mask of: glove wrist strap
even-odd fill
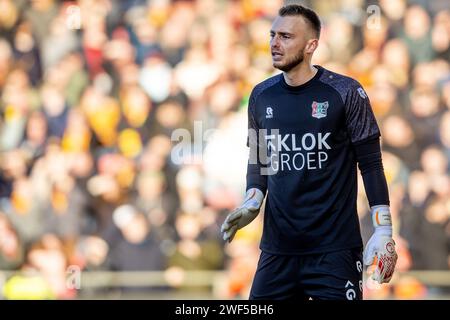
[[[264,198],[264,194],[259,189],[255,188],[250,188],[252,189],[247,190],[245,199],[241,207],[244,207],[248,209],[252,209],[255,210],[260,208],[262,204]]]
[[[391,215],[389,206],[385,205],[379,205],[371,207],[371,214],[373,225],[376,228],[384,226],[387,227],[392,227]]]

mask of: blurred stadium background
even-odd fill
[[[68,1],[38,0],[0,0],[0,170],[1,174],[0,223],[0,298],[5,299],[128,299],[246,299],[259,254],[258,246],[262,219],[240,231],[231,245],[224,245],[218,230],[227,211],[239,204],[244,193],[246,162],[246,104],[251,87],[274,73],[269,52],[269,28],[282,0],[172,0],[90,0]],[[450,295],[450,223],[450,5],[449,1],[361,0],[299,1],[318,11],[325,26],[314,63],[358,79],[367,90],[382,131],[385,172],[388,180],[399,260],[393,283],[379,287],[365,280],[365,299],[448,299]],[[363,185],[359,185],[359,213],[365,242],[372,230]]]

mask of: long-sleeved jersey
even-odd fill
[[[267,193],[264,217],[264,228],[260,247],[262,251],[274,254],[301,254],[320,253],[362,246],[361,236],[356,207],[357,191],[357,164],[354,146],[365,141],[380,137],[380,131],[370,105],[369,99],[361,86],[356,80],[330,71],[319,66],[314,66],[319,70],[312,79],[302,85],[294,87],[287,84],[282,74],[274,76],[257,85],[251,93],[248,111],[250,156],[247,175],[247,190],[256,187]],[[255,148],[256,144],[262,148],[263,152]]]

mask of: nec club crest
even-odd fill
[[[318,102],[314,101],[312,104],[312,117],[319,119],[327,116],[327,110],[329,106],[328,101],[322,102]]]

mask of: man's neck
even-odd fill
[[[300,63],[300,64],[291,70],[287,72],[283,72],[283,75],[285,80],[288,85],[293,86],[299,86],[309,81],[310,80],[315,76],[318,71],[318,69],[309,63]]]

